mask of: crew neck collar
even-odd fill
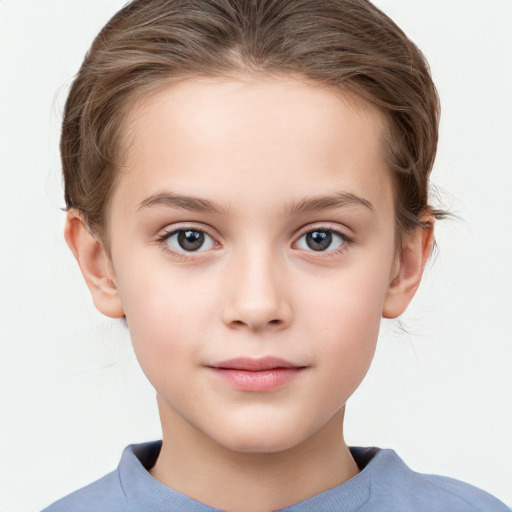
[[[182,512],[205,512],[220,511],[197,501],[166,486],[151,476],[148,470],[155,464],[162,446],[162,441],[155,441],[146,443],[131,445],[124,450],[118,470],[120,480],[123,491],[128,502],[134,510],[150,510],[154,512],[168,512],[174,510]],[[313,510],[354,512],[370,498],[372,476],[380,471],[383,466],[395,465],[402,462],[392,450],[383,450],[376,448],[351,447],[351,452],[361,471],[358,475],[340,485],[293,505],[280,509],[283,512],[304,512]]]

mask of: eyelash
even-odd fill
[[[294,243],[294,246],[297,245],[298,241],[308,234],[316,232],[326,232],[338,236],[342,241],[341,245],[336,249],[324,251],[318,251],[301,249],[305,252],[309,253],[315,257],[330,257],[337,256],[345,252],[353,243],[353,238],[339,230],[332,227],[324,226],[319,225],[312,228],[309,228],[301,233]]]
[[[198,252],[206,252],[204,251],[180,251],[174,250],[170,247],[168,242],[171,237],[181,232],[192,231],[202,233],[212,239],[215,246],[220,246],[213,236],[209,234],[207,230],[193,226],[184,226],[182,227],[176,228],[163,232],[157,239],[157,244],[161,247],[163,251],[171,255],[175,259],[179,261],[186,261],[198,256],[193,256]]]
[[[196,253],[206,252],[208,251],[178,251],[174,250],[170,247],[168,242],[171,237],[181,232],[188,231],[192,231],[202,233],[212,239],[216,248],[220,245],[208,231],[203,228],[199,228],[192,226],[184,226],[179,228],[166,231],[157,237],[157,244],[161,247],[163,251],[171,255],[179,261],[185,261],[197,257]],[[353,242],[353,239],[341,231],[328,226],[316,226],[313,228],[309,228],[301,233],[293,244],[293,247],[296,248],[297,243],[305,236],[311,233],[318,232],[326,232],[338,236],[342,241],[341,245],[337,248],[333,250],[322,251],[318,251],[302,249],[297,249],[316,257],[330,257],[339,255],[345,252]]]

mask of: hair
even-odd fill
[[[367,0],[133,0],[113,16],[94,41],[72,85],[65,107],[60,147],[63,167],[66,208],[79,210],[91,231],[104,240],[108,239],[107,210],[124,154],[122,131],[123,121],[135,101],[175,81],[198,76],[220,76],[241,72],[245,74],[290,75],[356,95],[376,107],[385,119],[384,154],[396,180],[396,229],[399,239],[403,232],[424,225],[422,216],[426,213],[440,219],[446,213],[429,206],[429,178],[436,154],[440,108],[437,92],[424,56],[395,23]]]

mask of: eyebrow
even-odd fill
[[[361,197],[351,193],[342,192],[332,195],[307,197],[287,205],[284,210],[285,215],[295,215],[324,210],[341,208],[355,205],[362,206],[372,211],[375,210],[371,202]],[[173,208],[184,209],[189,211],[207,213],[213,213],[221,215],[228,215],[229,211],[214,202],[201,198],[168,192],[161,192],[152,195],[143,200],[138,206],[138,210],[156,206],[164,206]]]
[[[371,202],[366,199],[354,194],[345,192],[341,192],[333,195],[307,197],[297,202],[291,203],[285,208],[285,212],[290,215],[314,212],[316,211],[334,209],[350,206],[362,206],[374,212],[374,207]]]
[[[227,214],[228,210],[210,201],[205,199],[189,196],[168,192],[161,192],[152,195],[143,200],[139,205],[138,211],[145,208],[157,206],[164,206],[197,212],[223,214]]]

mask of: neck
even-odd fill
[[[162,417],[163,435],[162,449],[155,465],[150,471],[153,477],[169,487],[200,502],[226,511],[249,512],[262,512],[279,509],[299,502],[334,487],[355,476],[359,471],[343,438],[343,409],[318,431],[299,445],[283,451],[268,453],[246,453],[233,451],[222,446],[171,414],[161,412]]]

